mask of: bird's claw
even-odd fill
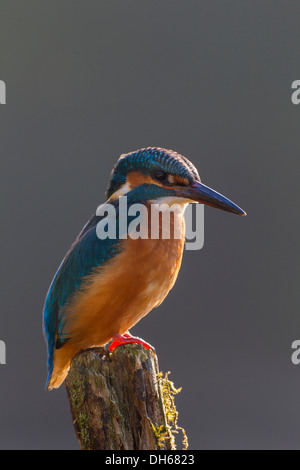
[[[133,336],[128,333],[124,333],[123,335],[117,334],[113,335],[113,340],[112,342],[109,346],[109,351],[111,352],[117,347],[121,345],[133,343],[141,344],[148,350],[152,350],[155,354],[155,348],[151,345],[142,339],[138,337]]]

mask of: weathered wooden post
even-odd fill
[[[184,430],[177,425],[177,413],[174,402],[174,395],[179,392],[168,379],[168,373],[164,377],[159,372],[157,357],[151,350],[145,350],[143,346],[138,344],[129,344],[117,348],[112,354],[105,348],[97,348],[84,351],[77,355],[72,361],[70,370],[66,380],[66,387],[76,434],[82,449],[97,450],[152,450],[175,449],[175,441],[174,434],[181,430],[184,437],[184,446],[187,447],[187,440]]]

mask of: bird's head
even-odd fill
[[[240,215],[247,215],[243,210],[227,198],[203,184],[202,184],[197,170],[191,162],[185,157],[173,151],[160,148],[148,147],[121,156],[112,171],[110,182],[107,191],[107,199],[112,200],[125,195],[133,198],[135,202],[167,202],[170,204],[196,202],[206,204],[211,206],[217,208]]]

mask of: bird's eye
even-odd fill
[[[157,171],[154,171],[153,175],[155,179],[161,182],[165,180],[167,176],[167,175],[164,171],[160,170],[155,170]]]

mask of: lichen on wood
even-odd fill
[[[178,417],[179,415],[175,403],[175,396],[181,392],[182,388],[176,389],[173,382],[169,380],[170,371],[163,375],[162,371],[158,375],[158,379],[161,385],[164,407],[165,414],[167,425],[164,431],[164,435],[160,437],[160,442],[162,442],[166,439],[168,439],[171,446],[172,450],[176,450],[175,435],[181,432],[183,437],[183,450],[186,450],[188,447],[188,439],[184,428],[178,425]]]
[[[66,387],[76,434],[82,449],[93,450],[151,450],[176,449],[174,434],[181,429],[177,424],[178,414],[175,407],[174,396],[178,391],[168,379],[168,374],[164,376],[159,372],[157,357],[151,350],[145,350],[143,346],[138,344],[129,344],[117,348],[112,354],[105,348],[96,348],[83,351],[72,360],[70,370],[66,380]],[[187,438],[183,443],[187,447]]]

